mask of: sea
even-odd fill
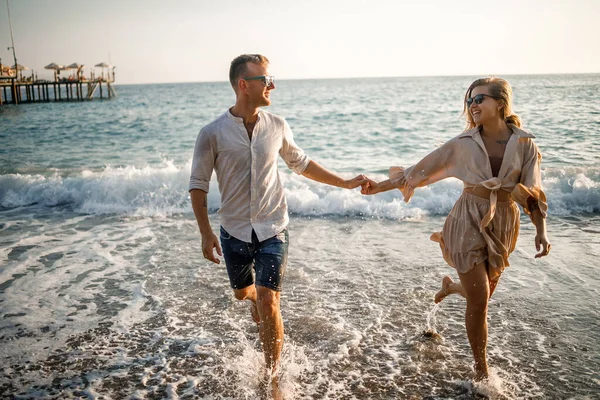
[[[0,399],[268,399],[263,378],[264,358],[247,302],[236,301],[231,291],[224,265],[211,264],[202,257],[200,233],[189,202],[188,185],[194,143],[200,129],[231,107],[236,98],[228,82],[116,86],[117,99],[0,106]],[[280,298],[285,331],[279,382],[285,399],[600,399],[600,74],[506,76],[514,90],[514,107],[541,150],[543,182],[549,203],[548,232],[553,248],[548,257],[535,259],[534,226],[523,213],[518,244],[490,302],[488,315],[490,380],[475,384],[472,357],[464,326],[465,299],[452,295],[436,306],[433,300],[445,274],[457,279],[457,273],[444,262],[438,244],[429,240],[430,234],[440,230],[463,185],[452,178],[418,190],[407,205],[397,190],[372,196],[319,184],[291,172],[280,159],[280,172],[291,215],[289,261]],[[313,159],[346,179],[363,173],[376,180],[386,179],[389,166],[410,166],[465,128],[462,109],[465,90],[477,76],[299,80],[277,80],[269,111],[287,118],[297,143]],[[208,196],[211,226],[218,233],[219,191],[214,176]]]

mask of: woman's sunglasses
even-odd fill
[[[496,99],[496,97],[490,95],[484,94],[477,94],[476,96],[468,98],[465,101],[468,107],[470,107],[474,101],[477,106],[483,102],[485,97],[488,97]]]
[[[249,81],[250,80],[261,80],[266,87],[270,87],[274,85],[274,76],[253,76],[251,77],[247,77],[242,79]]]

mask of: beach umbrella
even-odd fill
[[[20,79],[22,79],[22,71],[25,70],[29,70],[29,68],[20,64],[17,64],[12,66],[12,69],[18,71],[16,72],[20,75]]]
[[[86,66],[81,64],[76,63],[72,63],[65,68],[68,69],[82,69]]]
[[[44,67],[45,69],[52,70],[57,70],[62,68],[65,66],[57,64],[53,62]]]
[[[73,63],[66,67],[68,69],[75,69],[77,70],[76,74],[77,76],[78,81],[79,79],[80,71],[86,66],[78,63]]]
[[[43,68],[50,70],[54,70],[54,74],[55,82],[57,77],[57,72],[65,68],[63,67],[65,66],[54,63],[51,63],[46,66]]]
[[[100,68],[102,68],[102,80],[104,77],[104,68],[110,68],[111,66],[111,65],[104,62],[102,62],[100,63],[95,65],[95,67]]]

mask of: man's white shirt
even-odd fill
[[[221,197],[221,205],[219,211],[221,226],[234,237],[245,242],[251,242],[251,235],[253,228],[259,240],[262,241],[274,236],[285,228],[289,221],[287,203],[277,167],[279,154],[288,167],[298,174],[303,174],[311,159],[294,143],[292,130],[284,118],[262,110],[259,111],[257,120],[250,140],[242,118],[234,117],[228,109],[224,114],[208,125],[201,129],[196,141],[189,186],[189,190],[199,189],[208,193],[213,169],[216,173]]]

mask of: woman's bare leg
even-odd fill
[[[464,289],[466,299],[467,303],[465,317],[465,324],[468,337],[472,350],[475,363],[475,369],[476,373],[475,380],[482,380],[488,378],[488,370],[486,350],[488,334],[487,321],[487,309],[490,292],[490,287],[487,272],[486,263],[477,264],[477,265],[468,272],[463,274],[459,273],[460,280]]]
[[[491,298],[496,288],[499,281],[500,277],[498,277],[494,280],[490,280],[489,282],[490,292],[489,297]]]
[[[436,294],[434,300],[436,304],[441,302],[445,297],[451,294],[458,294],[462,296],[462,297],[466,297],[464,290],[461,283],[454,282],[449,276],[444,276],[442,283],[442,288]]]

